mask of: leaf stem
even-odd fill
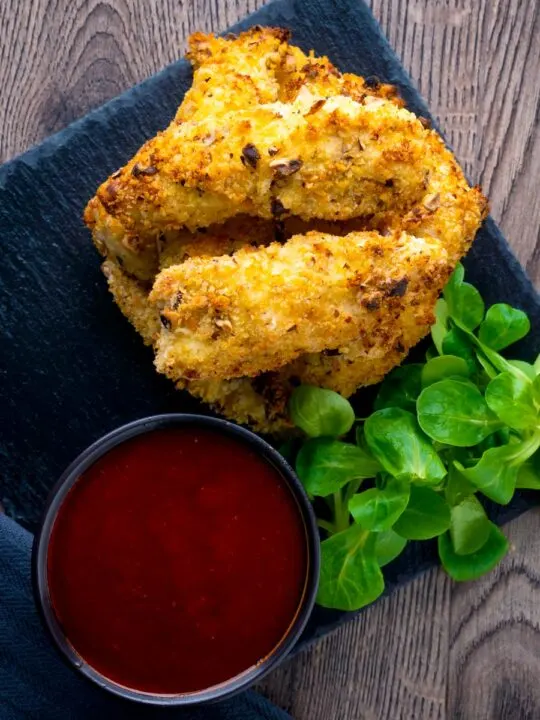
[[[317,519],[317,525],[322,529],[326,531],[330,534],[334,534],[335,532],[335,528],[333,524],[325,520],[321,519]]]
[[[348,508],[348,501],[352,498],[359,488],[362,483],[362,479],[357,479],[349,482],[346,487],[344,501],[345,504]]]
[[[334,522],[335,532],[339,532],[348,528],[349,526],[349,517],[348,506],[344,501],[341,490],[333,494],[334,502]]]
[[[536,431],[531,437],[524,441],[523,445],[515,453],[508,458],[512,464],[520,464],[526,462],[540,447],[540,431]],[[514,463],[517,459],[518,463]]]

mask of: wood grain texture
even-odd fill
[[[362,615],[276,671],[262,686],[265,693],[291,712],[296,720],[413,720],[457,718],[476,720],[540,718],[540,588],[540,512],[534,511],[509,526],[514,551],[497,571],[481,582],[456,587],[439,570],[427,574],[365,611]],[[517,0],[369,0],[372,10],[432,109],[471,179],[482,184],[490,197],[493,213],[534,280],[540,282],[540,196],[538,189],[540,158],[539,102],[540,88],[540,3]],[[1,0],[0,5],[0,77],[2,92],[0,107],[0,161],[12,157],[180,56],[188,33],[196,29],[219,31],[263,4],[263,0]]]
[[[536,283],[540,283],[540,194],[536,191],[540,158],[540,3],[517,0],[369,0],[369,4],[394,48],[436,117],[471,180],[480,183],[490,200],[492,214],[502,228],[518,257]]]
[[[340,719],[375,720],[382,718],[393,720],[417,718],[435,720],[446,718],[446,695],[448,671],[450,582],[442,572],[429,572],[368,609],[355,620],[343,626],[276,671],[261,687],[263,693],[290,712],[296,720]]]
[[[499,567],[488,576],[473,583],[453,586],[451,590],[449,644],[448,717],[457,719],[476,718],[535,720],[540,716],[540,563],[538,559],[540,555],[540,509],[532,511],[508,526],[507,534],[511,543],[511,550]]]
[[[46,137],[182,56],[188,35],[194,30],[221,31],[264,4],[263,0],[187,0],[183,2],[176,0],[74,0],[1,0],[0,5],[0,79],[2,83],[2,99],[0,105],[0,163],[22,152]]]

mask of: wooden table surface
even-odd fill
[[[540,511],[534,510],[506,527],[513,548],[500,567],[485,579],[465,585],[454,584],[441,571],[433,570],[367,610],[358,618],[276,670],[260,689],[298,720],[414,720],[455,718],[477,720],[540,719]],[[494,215],[532,278],[540,283],[540,2],[533,0],[369,0],[373,11],[443,128],[470,178],[483,185]],[[220,31],[264,3],[260,0],[0,0],[0,162],[14,156],[182,55],[188,33],[198,29]]]

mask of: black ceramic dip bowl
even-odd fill
[[[221,699],[243,690],[272,669],[291,649],[305,626],[316,598],[319,568],[319,538],[311,505],[296,475],[277,451],[253,433],[226,421],[203,416],[172,414],[142,419],[113,431],[83,452],[67,469],[51,493],[33,551],[34,582],[38,605],[49,633],[64,657],[81,673],[105,689],[131,700],[160,705],[193,705]]]

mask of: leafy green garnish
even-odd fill
[[[485,307],[482,297],[476,288],[472,285],[463,281],[463,270],[462,266],[458,266],[454,272],[443,293],[445,299],[447,303],[449,315],[460,325],[470,330],[474,330],[482,321]]]
[[[463,476],[456,466],[455,461],[448,467],[448,476],[445,491],[445,496],[448,503],[451,507],[457,505],[474,493],[478,490],[474,485]]]
[[[382,488],[372,488],[355,495],[350,499],[348,507],[356,523],[365,529],[377,531],[389,530],[406,508],[409,501],[410,491],[410,484],[404,480],[390,477]]]
[[[438,538],[438,547],[439,555],[443,567],[450,577],[457,581],[467,581],[475,579],[492,570],[504,556],[508,549],[508,542],[503,534],[494,524],[490,522],[490,530],[486,543],[475,552],[467,555],[456,554],[449,532]]]
[[[390,407],[398,407],[408,411],[415,412],[416,401],[422,389],[421,380],[423,366],[420,364],[412,364],[399,367],[391,371],[387,377],[383,380],[374,404],[375,411]]]
[[[424,388],[437,382],[444,379],[459,376],[467,378],[470,376],[470,370],[467,362],[461,357],[449,355],[435,357],[427,362],[422,368],[421,377],[422,388]]]
[[[449,320],[449,314],[447,302],[442,298],[436,301],[435,312],[436,321],[431,328],[431,336],[437,352],[441,355],[443,354],[443,342],[449,330],[448,324]]]
[[[296,470],[308,494],[316,496],[325,497],[336,492],[351,481],[373,477],[379,469],[378,463],[358,446],[329,438],[313,438],[305,443],[298,453],[296,460]]]
[[[486,316],[479,329],[478,334],[480,341],[495,351],[499,351],[507,347],[527,335],[530,329],[530,322],[528,316],[522,311],[503,303],[494,305],[487,311]]]
[[[484,397],[476,386],[466,384],[454,379],[446,379],[433,384],[423,390],[417,402],[418,420],[421,427],[427,435],[439,442],[462,447],[474,446],[501,427],[502,423],[490,409]]]
[[[464,266],[458,264],[435,308],[436,321],[431,330],[432,341],[424,363],[409,364],[392,371],[381,384],[371,415],[357,420],[350,402],[332,391],[301,385],[292,395],[290,410],[293,423],[308,436],[282,448],[291,461],[295,458],[298,475],[320,514],[318,522],[324,534],[318,603],[327,607],[353,611],[374,601],[385,590],[381,568],[399,556],[409,541],[437,538],[440,563],[454,580],[471,580],[491,570],[505,554],[509,544],[501,531],[490,521],[482,503],[482,496],[502,505],[509,503],[516,489],[540,490],[540,355],[533,363],[505,358],[498,352],[524,337],[531,327],[524,312],[499,302],[486,310],[478,290],[464,280]]]
[[[473,494],[465,498],[451,509],[450,535],[454,552],[459,555],[468,555],[477,552],[486,542],[490,533],[490,523],[482,505]]]
[[[399,556],[405,548],[407,544],[407,540],[399,535],[394,530],[390,529],[375,534],[375,554],[380,567],[383,567],[391,562]]]
[[[375,550],[376,536],[357,525],[353,525],[347,529],[331,536],[321,543],[321,569],[317,601],[321,606],[345,610],[355,610],[371,603],[381,595],[384,589],[384,580]]]
[[[446,469],[430,441],[422,431],[414,415],[399,408],[388,408],[374,412],[367,420],[364,425],[366,441],[373,455],[387,472],[397,478],[405,477],[411,480],[416,480],[431,484],[438,484],[446,474]]]
[[[475,374],[476,368],[476,362],[474,346],[466,332],[456,326],[450,329],[442,341],[442,348],[443,356],[453,355],[462,358],[467,364],[470,375]]]
[[[527,462],[523,463],[519,469],[516,482],[516,489],[525,489],[540,490],[540,451],[536,451]]]
[[[337,393],[333,391],[312,386],[304,385],[295,389],[292,395],[290,403],[290,413],[293,423],[311,437],[329,436],[338,437],[347,433],[352,427],[355,417],[354,412],[349,402]]]
[[[426,540],[440,535],[450,527],[451,516],[449,507],[443,496],[428,487],[420,487],[412,486],[409,502],[406,508],[393,527],[398,534],[410,540]]]
[[[533,381],[536,379],[537,374],[534,365],[521,360],[508,360],[509,364],[514,368],[518,370],[530,380]]]
[[[500,420],[512,428],[519,429],[534,428],[540,423],[539,408],[535,401],[534,383],[521,377],[514,375],[509,372],[503,372],[491,380],[485,391],[485,398],[488,405]]]
[[[474,485],[487,497],[497,503],[504,505],[509,503],[514,493],[520,468],[523,464],[538,447],[540,440],[540,436],[533,436],[530,440],[519,443],[514,443],[487,449],[475,465],[467,468],[461,467],[456,463],[462,475]]]

